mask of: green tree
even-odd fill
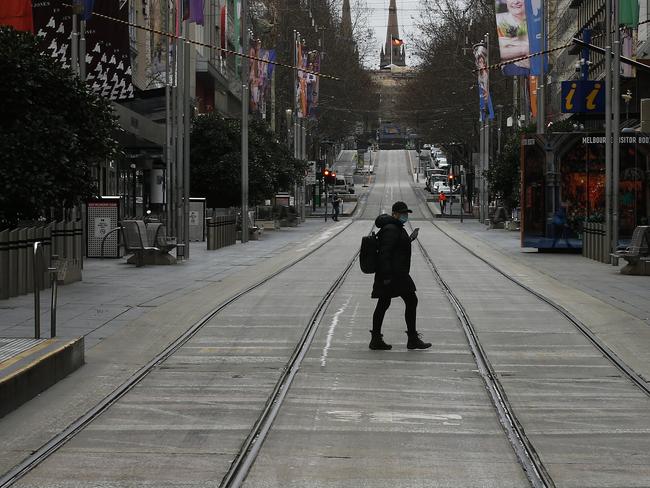
[[[36,38],[30,34],[16,31],[7,27],[0,27],[0,58],[2,114],[0,123],[0,229],[15,226],[21,219],[31,220],[48,215],[50,208],[62,209],[71,207],[96,193],[90,174],[91,165],[99,161],[116,158],[119,146],[112,136],[118,127],[109,102],[89,92],[85,85],[75,78],[55,60],[41,54]]]
[[[501,154],[491,162],[489,168],[486,173],[489,187],[491,194],[500,201],[508,209],[514,208],[519,204],[520,198],[520,150],[521,136],[523,131],[519,130],[506,139],[505,143],[502,148]]]
[[[208,207],[222,207],[239,206],[241,202],[241,130],[240,121],[225,118],[214,112],[194,118],[191,135],[191,183],[192,193],[206,198]],[[263,122],[253,120],[249,127],[249,204],[258,204],[280,190],[289,189],[304,177],[305,164],[293,158],[286,147],[277,141]]]

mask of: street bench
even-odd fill
[[[126,262],[130,264],[134,264],[138,267],[148,264],[172,264],[176,263],[176,258],[168,253],[175,248],[184,248],[184,244],[176,244],[176,238],[166,236],[165,227],[160,222],[154,222],[146,224],[141,220],[122,220],[121,227],[124,239],[124,243],[127,254],[134,254]],[[179,255],[183,255],[182,251]]]
[[[630,244],[625,250],[620,250],[610,254],[612,265],[617,266],[621,258],[627,261],[628,264],[621,269],[621,274],[638,275],[644,275],[648,274],[647,270],[650,259],[650,226],[637,226],[634,231]]]

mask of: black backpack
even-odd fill
[[[362,237],[359,258],[360,267],[362,272],[368,274],[373,274],[377,271],[377,266],[379,247],[379,233],[371,232],[370,234]]]

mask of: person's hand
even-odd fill
[[[410,235],[410,240],[413,241],[416,239],[417,239],[419,232],[419,228],[415,228],[411,234]]]
[[[391,283],[391,279],[384,279],[383,282],[384,285],[387,286]]]

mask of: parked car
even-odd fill
[[[447,195],[452,193],[452,191],[450,187],[446,184],[438,181],[433,184],[432,188],[433,188],[432,192],[433,194],[437,194],[441,192],[445,193]]]

